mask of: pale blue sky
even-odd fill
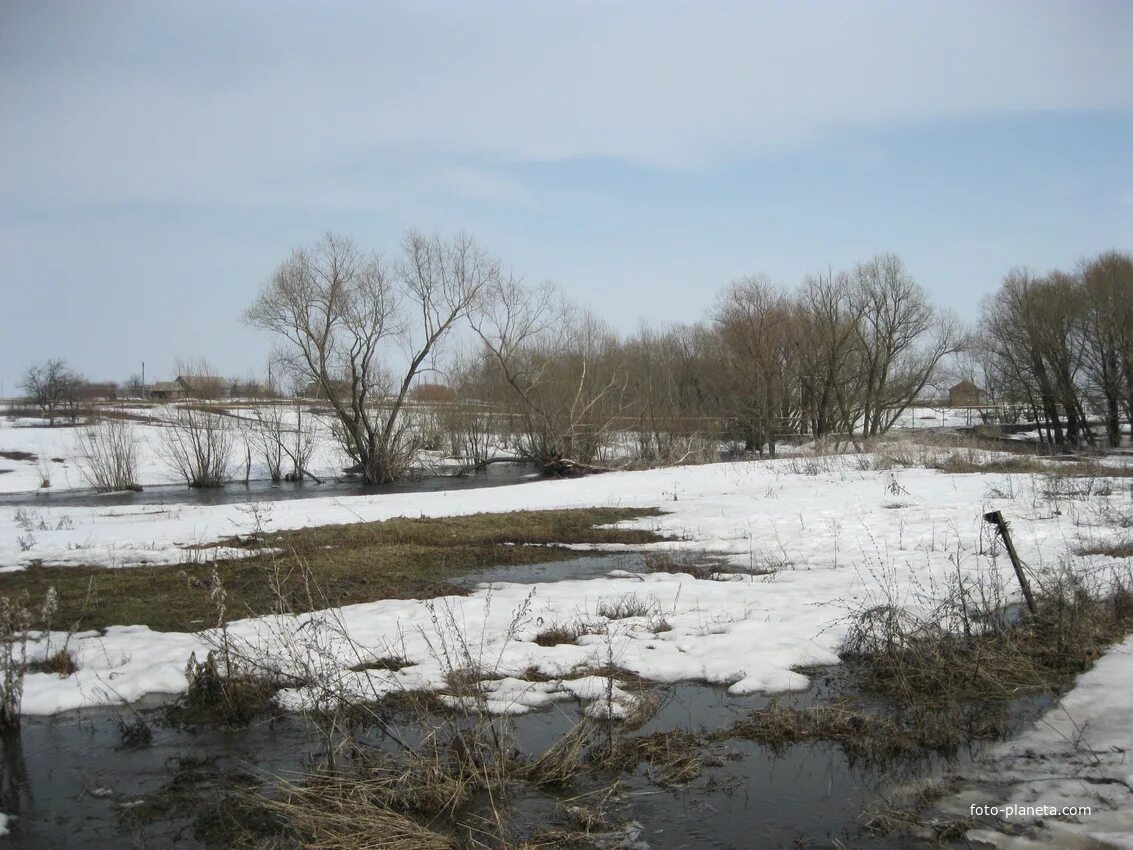
[[[205,355],[227,375],[261,371],[270,340],[238,322],[259,285],[291,248],[336,229],[375,249],[393,250],[406,228],[468,232],[531,280],[551,279],[622,327],[697,319],[729,279],[759,272],[793,286],[807,273],[894,250],[939,301],[969,319],[1009,267],[1068,267],[1087,254],[1133,243],[1133,2],[628,3],[74,2],[0,0],[0,376],[9,394],[27,363],[60,355],[93,378],[123,379],[146,361],[148,378],[168,377],[175,356]]]

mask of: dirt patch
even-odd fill
[[[5,450],[0,452],[0,458],[15,461],[23,461],[34,462],[38,456],[34,453],[16,450],[14,451]]]

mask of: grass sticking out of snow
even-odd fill
[[[256,536],[250,541],[225,541],[221,544],[263,548],[265,554],[214,564],[227,594],[229,619],[266,614],[279,610],[281,591],[289,611],[298,612],[383,599],[409,599],[468,593],[448,580],[479,568],[525,564],[577,557],[577,552],[556,548],[556,544],[600,543],[643,544],[662,539],[648,530],[595,527],[661,513],[657,510],[612,507],[467,515],[447,518],[396,518],[380,522],[325,526]],[[196,550],[203,562],[189,565],[129,568],[33,567],[24,571],[0,574],[0,596],[14,597],[24,590],[40,599],[50,586],[57,589],[59,605],[57,622],[80,622],[84,629],[136,623],[161,631],[190,631],[215,624],[215,608],[208,595],[213,567],[206,550]],[[281,588],[272,588],[269,571],[288,577]],[[313,599],[303,576],[315,578],[320,593]]]

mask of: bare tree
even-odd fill
[[[305,476],[320,481],[308,468],[317,443],[311,415],[304,412],[300,404],[294,406],[294,422],[289,414],[287,406],[281,403],[260,403],[252,408],[255,418],[246,437],[250,445],[265,463],[272,482],[299,481]]]
[[[1126,421],[1133,421],[1133,255],[1114,251],[1105,253],[1083,264],[1081,270],[1083,293],[1084,366],[1091,382],[1100,394],[1104,411],[1107,439],[1111,448],[1120,445],[1122,410]]]
[[[137,480],[137,449],[135,435],[131,424],[123,419],[104,417],[78,431],[76,462],[84,478],[99,492],[109,492],[141,489]]]
[[[857,319],[854,325],[856,374],[854,419],[860,420],[863,436],[869,438],[886,432],[929,382],[942,358],[961,349],[967,342],[955,319],[936,310],[923,289],[909,275],[900,259],[895,254],[884,254],[856,267],[849,293],[850,312]]]
[[[725,291],[717,306],[714,316],[722,349],[725,354],[724,369],[727,380],[727,409],[743,435],[746,450],[762,453],[767,445],[773,458],[778,437],[785,432],[797,430],[799,403],[797,362],[792,355],[797,323],[795,310],[789,299],[762,277],[749,277],[735,283]]]
[[[21,388],[49,420],[49,424],[53,426],[60,409],[69,409],[72,422],[75,417],[75,404],[77,400],[77,392],[84,379],[69,368],[63,359],[50,359],[41,364],[34,364],[27,369],[20,384]]]
[[[1057,273],[1038,278],[1026,269],[1014,269],[1006,275],[999,291],[984,302],[981,324],[985,345],[994,364],[993,369],[1025,397],[1047,440],[1057,446],[1078,445],[1083,437],[1092,439],[1082,400],[1080,381],[1083,361],[1083,305],[1080,289],[1071,277]]]
[[[643,328],[622,346],[628,374],[627,412],[634,417],[638,456],[642,461],[669,463],[716,461],[724,419],[724,358],[716,330],[700,324],[675,326],[659,331]]]
[[[457,322],[476,307],[486,287],[498,277],[498,264],[464,234],[447,240],[411,232],[404,238],[400,260],[391,268],[377,255],[364,255],[350,239],[330,233],[309,249],[297,249],[266,284],[244,316],[249,323],[280,335],[286,341],[286,361],[294,372],[317,384],[332,407],[343,446],[368,484],[391,481],[405,473],[413,455],[412,435],[399,415],[416,376],[430,367],[430,359]]]
[[[166,462],[191,487],[209,488],[222,486],[228,480],[232,454],[235,445],[234,420],[229,416],[197,406],[184,405],[171,407],[162,431],[160,453]]]
[[[472,324],[484,343],[488,364],[486,374],[501,378],[518,422],[515,436],[519,455],[542,465],[547,471],[564,472],[595,465],[608,445],[617,415],[622,412],[627,379],[615,333],[595,315],[560,298],[552,285],[530,289],[513,279],[502,280],[494,287],[489,307]]]
[[[799,321],[797,333],[793,336],[794,352],[801,391],[801,403],[803,414],[802,429],[820,439],[836,433],[848,433],[853,427],[852,372],[855,366],[853,354],[861,306],[850,299],[851,281],[849,273],[829,271],[825,274],[808,276],[798,296]]]
[[[127,398],[136,399],[142,399],[145,395],[145,388],[143,379],[140,373],[133,373],[127,379],[123,386],[123,389]]]

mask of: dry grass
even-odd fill
[[[309,528],[224,543],[252,549],[278,549],[283,567],[295,566],[284,588],[286,609],[297,612],[388,598],[425,598],[468,592],[448,580],[480,568],[513,565],[577,557],[577,553],[554,544],[585,543],[641,544],[662,539],[649,531],[595,527],[656,514],[654,509],[597,508],[576,510],[532,511],[433,519],[393,519],[383,522]],[[129,569],[81,567],[32,567],[23,571],[0,574],[0,595],[14,596],[24,590],[37,599],[53,586],[58,592],[60,621],[81,621],[83,628],[101,628],[117,624],[143,624],[157,630],[191,631],[214,622],[207,592],[214,566],[206,549],[192,552],[199,562],[181,566],[137,567]],[[278,611],[281,604],[267,577],[278,565],[269,554],[240,559],[216,562],[215,567],[227,592],[229,614],[233,619]],[[303,576],[310,575],[318,581],[319,597],[313,601]]]
[[[606,633],[606,624],[587,621],[580,618],[567,623],[555,624],[543,629],[534,636],[533,642],[543,647],[575,643],[580,636]]]
[[[256,719],[276,711],[275,695],[284,685],[296,683],[278,681],[269,676],[241,674],[222,675],[219,669],[217,655],[211,651],[203,661],[197,661],[195,654],[191,656],[186,668],[188,683],[186,691],[173,703],[166,707],[165,717],[172,725],[183,727],[210,726],[241,727]]]
[[[951,474],[1028,474],[1070,478],[1122,478],[1133,477],[1133,466],[1108,466],[1092,460],[1067,460],[1043,459],[1037,456],[1016,455],[1011,457],[989,456],[969,452],[952,454],[931,466],[936,469]]]
[[[40,672],[53,673],[65,678],[76,672],[79,668],[72,655],[66,649],[60,649],[42,661],[29,663],[27,667],[29,672]]]
[[[1120,559],[1133,558],[1133,541],[1126,541],[1120,543],[1098,544],[1082,547],[1076,550],[1078,555],[1101,555]]]
[[[832,742],[838,744],[851,760],[862,760],[872,763],[886,763],[934,752],[953,753],[967,736],[967,731],[954,715],[934,712],[899,713],[876,707],[866,708],[847,697],[830,703],[804,707],[792,707],[775,700],[765,709],[754,711],[728,728],[715,734],[717,738],[737,738],[758,742],[778,751],[795,744],[811,742]]]
[[[719,559],[707,559],[703,556],[664,552],[646,552],[643,557],[643,567],[646,572],[677,574],[686,574],[700,580],[710,580],[721,568],[721,563]]]
[[[1089,588],[1081,577],[1065,570],[1039,576],[1036,589],[1037,613],[1035,617],[1011,616],[977,607],[963,589],[955,589],[935,610],[919,616],[891,605],[874,606],[855,612],[842,656],[857,683],[902,705],[940,705],[966,700],[989,702],[1009,701],[1029,692],[1061,692],[1076,675],[1089,668],[1107,648],[1133,630],[1133,576],[1116,574],[1108,581]]]
[[[723,754],[708,740],[689,731],[677,729],[657,732],[648,735],[617,737],[591,754],[590,763],[601,768],[629,772],[644,764],[651,768],[651,778],[655,783],[664,787],[682,786],[699,777],[706,768],[723,765]]]
[[[931,799],[923,799],[923,795],[917,795],[912,799],[883,800],[866,806],[859,817],[859,822],[865,831],[878,835],[891,835],[895,834],[916,836],[922,839],[929,836],[942,846],[964,841],[968,832],[979,825],[972,818],[948,818],[936,817],[926,813],[926,807],[931,803]]]
[[[596,615],[609,620],[619,620],[640,617],[650,617],[659,613],[659,605],[655,597],[642,597],[635,593],[627,593],[615,599],[604,598],[599,601],[596,607]]]
[[[15,461],[26,461],[31,462],[37,460],[37,455],[33,453],[20,450],[4,450],[0,452],[0,458]]]
[[[411,665],[407,659],[397,656],[385,656],[366,659],[348,668],[353,672],[362,672],[368,670],[374,670],[397,671]]]
[[[379,847],[391,850],[456,850],[458,842],[427,825],[437,813],[460,802],[466,789],[444,774],[410,770],[379,770],[372,767],[367,770],[311,774],[303,784],[280,783],[281,798],[262,798],[264,807],[278,815],[303,847],[342,850],[360,850]]]

